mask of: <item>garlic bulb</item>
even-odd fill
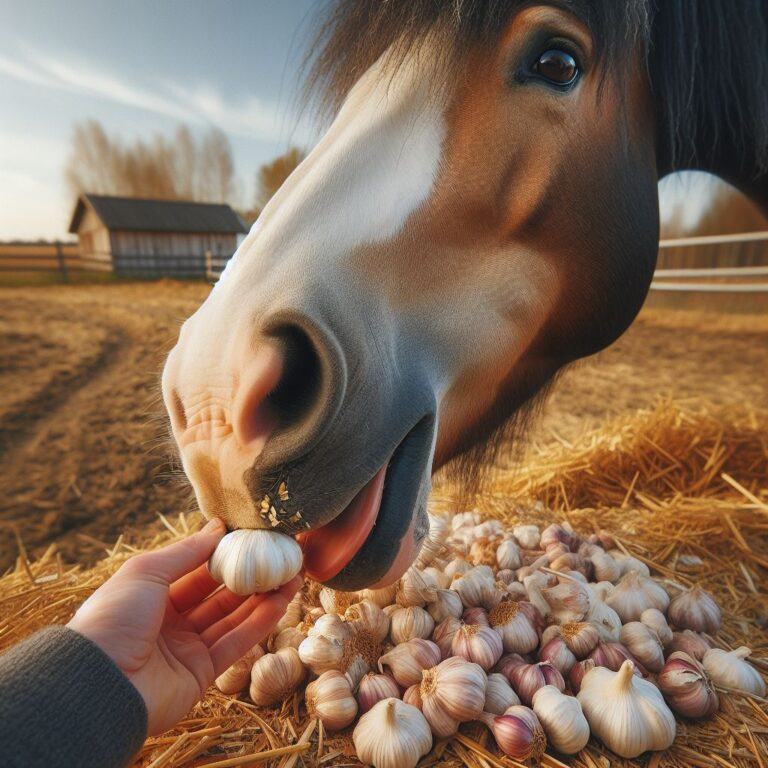
[[[432,668],[424,671],[419,688],[422,711],[434,733],[440,737],[447,737],[456,732],[460,723],[476,719],[482,711],[485,701],[486,675],[478,665],[457,657],[451,657]]]
[[[327,614],[320,617],[314,625],[310,628],[306,639],[299,644],[298,653],[301,661],[311,669],[315,674],[319,674],[330,669],[339,669],[345,654],[345,646],[352,633],[351,627],[345,623],[335,614]]]
[[[558,636],[544,642],[542,637],[542,645],[538,653],[539,660],[549,662],[565,677],[577,662],[577,658],[568,647],[562,638]]]
[[[375,704],[384,699],[389,698],[400,698],[400,689],[394,678],[387,674],[369,672],[363,676],[358,687],[357,698],[360,712],[364,713],[371,709]]]
[[[520,551],[516,543],[511,539],[505,539],[497,547],[495,555],[496,561],[500,569],[506,569],[515,570],[522,566]]]
[[[451,651],[453,639],[460,626],[462,625],[462,620],[449,616],[437,625],[432,635],[432,640],[439,648],[442,658],[445,659],[451,655]]]
[[[613,583],[619,580],[622,573],[622,569],[612,556],[600,549],[588,558],[593,567],[595,579],[598,581],[607,581]]]
[[[508,569],[500,569],[496,574],[496,578],[497,582],[500,581],[508,585],[513,583],[517,583],[516,578],[515,571]]]
[[[590,595],[587,587],[580,582],[568,579],[553,587],[541,589],[541,595],[548,604],[551,613],[558,623],[570,622],[580,622],[590,609]]]
[[[298,650],[299,645],[306,639],[307,635],[296,627],[286,627],[273,638],[269,647],[270,652],[274,652],[285,647],[293,647]]]
[[[581,686],[581,683],[586,673],[597,666],[593,659],[587,659],[578,662],[572,667],[568,674],[568,683],[570,688],[574,695],[578,694]]]
[[[407,687],[421,682],[423,670],[436,666],[441,660],[440,650],[434,642],[417,638],[396,646],[379,658],[378,667],[380,672],[388,671],[401,687]]]
[[[375,768],[415,768],[421,757],[428,753],[432,746],[432,734],[425,718],[418,709],[395,698],[389,698],[381,701],[361,717],[353,732],[353,743],[358,757],[365,765],[371,765]]]
[[[719,709],[718,697],[702,665],[692,657],[682,652],[674,652],[669,657],[658,677],[658,684],[667,702],[674,711],[688,718],[696,719],[709,717]]]
[[[633,621],[622,626],[620,637],[621,642],[644,667],[653,672],[659,672],[664,664],[664,653],[662,644],[656,632],[641,622]]]
[[[435,600],[427,605],[427,609],[436,623],[438,623],[450,616],[457,618],[461,617],[463,610],[463,604],[459,595],[454,591],[450,589],[437,589]]]
[[[547,662],[540,662],[535,664],[524,664],[514,667],[509,673],[509,680],[524,705],[531,706],[534,693],[546,685],[551,685],[563,692],[565,688],[565,682],[560,672],[551,664]]]
[[[548,685],[539,689],[533,696],[532,707],[542,725],[548,741],[560,752],[567,754],[576,754],[586,745],[590,736],[590,729],[579,702],[575,697],[565,695],[554,686]]]
[[[694,586],[693,588],[676,596],[671,602],[668,609],[668,618],[675,627],[682,629],[688,629],[713,635],[719,631],[721,623],[721,612],[715,600],[704,590],[698,586]]]
[[[612,593],[615,587],[613,583],[605,581],[600,581],[589,585],[591,594],[593,598],[592,603],[596,600],[604,602],[607,596]]]
[[[382,609],[395,602],[398,586],[398,581],[388,586],[377,589],[364,589],[359,594],[360,600],[367,600],[373,602]]]
[[[519,525],[514,527],[512,532],[514,537],[523,549],[533,550],[539,548],[540,538],[540,532],[538,526],[534,525]]]
[[[488,614],[484,608],[478,607],[465,609],[461,615],[462,621],[466,624],[478,624],[484,626],[490,626]]]
[[[703,637],[697,633],[690,630],[685,630],[681,632],[673,632],[671,640],[665,644],[665,649],[667,653],[682,651],[693,657],[698,661],[702,661],[705,655],[711,648],[711,644]]]
[[[542,531],[540,538],[539,547],[544,549],[553,544],[563,543],[570,549],[572,540],[571,535],[564,527],[558,524],[551,524]]]
[[[336,670],[330,670],[323,673],[314,681],[307,686],[305,694],[307,709],[310,716],[318,718],[328,730],[335,731],[346,727],[352,722],[357,714],[358,708],[357,702],[352,693],[350,682],[346,675]]]
[[[594,625],[600,635],[600,639],[606,642],[618,642],[622,623],[620,618],[616,611],[595,596],[590,601],[590,608],[583,620]]]
[[[560,637],[568,648],[577,659],[583,659],[593,651],[600,640],[600,635],[597,628],[589,622],[570,622],[559,625],[552,625],[546,629],[542,636],[542,642],[547,643],[554,637]]]
[[[494,629],[478,624],[463,624],[456,631],[452,641],[451,650],[453,655],[477,664],[485,671],[490,670],[502,656],[503,648],[501,637]]]
[[[446,575],[444,571],[435,567],[430,566],[423,569],[422,575],[427,582],[435,585],[437,589],[447,589],[449,588],[452,577]]]
[[[673,638],[673,633],[669,626],[663,613],[658,610],[653,608],[649,608],[642,612],[640,617],[640,621],[651,629],[655,631],[659,639],[663,646],[669,645]]]
[[[415,638],[428,639],[433,632],[435,625],[434,621],[430,615],[425,609],[415,606],[401,608],[391,613],[391,621],[390,634],[393,641],[397,644],[403,643]]]
[[[648,566],[640,560],[617,549],[611,549],[607,553],[614,558],[621,570],[622,576],[633,571],[638,573],[646,577],[650,577],[650,572]]]
[[[560,572],[569,572],[573,571],[578,572],[583,576],[585,582],[591,578],[593,569],[592,564],[577,554],[572,552],[567,552],[553,559],[550,564],[552,570]]]
[[[501,637],[504,651],[522,654],[531,652],[538,646],[539,638],[537,630],[526,611],[521,608],[522,603],[512,600],[503,600],[489,613],[489,621],[491,626]]]
[[[435,601],[437,586],[418,569],[412,566],[406,572],[401,579],[397,590],[396,601],[400,606],[407,607],[423,607],[426,603]]]
[[[592,732],[612,750],[622,757],[633,758],[648,750],[662,750],[668,748],[674,740],[676,729],[675,719],[658,689],[651,683],[635,675],[633,662],[625,661],[617,673],[602,667],[596,667],[588,672],[582,680],[578,698]]]
[[[487,676],[487,681],[485,697],[484,711],[494,714],[499,715],[503,714],[509,707],[520,703],[519,698],[510,685],[506,677],[500,673],[492,673]]]
[[[256,660],[265,654],[262,647],[257,644],[240,659],[232,665],[216,678],[215,683],[216,687],[224,694],[234,694],[243,690],[248,686],[251,676],[251,670]]]
[[[495,604],[496,592],[495,581],[491,572],[490,576],[481,566],[476,566],[471,570],[454,578],[450,588],[458,593],[465,607],[485,607]]]
[[[526,707],[518,705],[513,705],[502,716],[495,716],[484,712],[480,718],[489,728],[493,734],[497,744],[503,752],[516,760],[521,761],[530,759],[537,760],[543,753],[546,747],[546,738],[542,727],[535,713]]]
[[[445,574],[452,579],[460,575],[469,571],[472,567],[469,562],[462,558],[454,558],[453,560],[449,561],[444,570]]]
[[[345,592],[332,589],[324,586],[319,593],[319,600],[326,614],[334,614],[342,616],[349,607],[360,599],[358,594],[354,592]]]
[[[493,671],[503,674],[509,681],[512,670],[518,666],[528,664],[527,660],[517,653],[510,653],[502,656]]]
[[[597,666],[601,667],[605,667],[615,672],[619,670],[625,661],[632,661],[635,674],[642,676],[645,672],[641,665],[630,652],[629,650],[620,643],[605,643],[600,641],[595,648],[590,654],[588,658],[594,661]]]
[[[390,630],[390,617],[378,606],[370,600],[364,600],[351,606],[345,611],[344,620],[351,625],[355,631],[365,630],[378,642],[384,642]]]
[[[262,529],[238,529],[227,534],[221,539],[209,561],[209,570],[214,580],[224,583],[233,593],[244,596],[259,592],[267,592],[289,582],[301,569],[303,558],[301,549],[294,539],[277,531]]]
[[[702,663],[705,670],[715,684],[743,692],[750,693],[762,697],[766,696],[766,684],[759,672],[745,660],[752,653],[749,648],[743,646],[729,652],[716,648],[712,648],[704,655]]]
[[[273,654],[267,654],[256,660],[251,671],[250,697],[257,706],[266,706],[281,702],[294,692],[304,679],[306,671],[296,650],[291,647],[286,647]]]
[[[304,613],[304,599],[300,590],[296,594],[289,603],[284,614],[277,624],[275,629],[276,633],[280,633],[284,629],[291,627],[295,627],[302,621]]]
[[[623,576],[613,591],[606,598],[605,603],[615,610],[624,623],[639,620],[643,611],[649,608],[655,608],[664,613],[669,605],[669,596],[663,588],[651,579],[635,571],[631,571]]]
[[[421,545],[416,561],[417,567],[423,568],[431,564],[435,559],[441,555],[445,547],[445,543],[449,530],[449,523],[446,517],[439,515],[428,514],[429,530]]]

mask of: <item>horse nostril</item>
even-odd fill
[[[283,366],[282,375],[267,396],[267,401],[272,407],[281,429],[288,428],[297,424],[314,408],[320,395],[321,378],[322,374],[320,360],[312,341],[304,330],[294,325],[284,325],[273,330],[271,336],[278,341],[283,354]]]

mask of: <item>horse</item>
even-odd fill
[[[768,2],[755,0],[336,0],[324,9],[307,65],[310,99],[331,120],[319,142],[268,203],[206,300],[183,325],[163,370],[162,391],[183,466],[205,517],[221,516],[229,528],[273,528],[302,542],[306,574],[333,588],[350,590],[387,585],[409,568],[428,529],[427,502],[432,474],[449,463],[471,474],[512,434],[564,367],[611,344],[630,325],[644,302],[654,270],[659,239],[658,180],[675,170],[706,170],[732,183],[768,211]]]

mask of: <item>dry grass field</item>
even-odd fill
[[[653,308],[644,310],[631,329],[611,348],[564,373],[530,434],[522,461],[503,454],[474,502],[481,511],[512,523],[524,517],[537,522],[568,521],[585,533],[606,526],[659,576],[680,584],[700,582],[717,595],[726,612],[719,641],[725,646],[752,645],[760,670],[768,672],[766,587],[768,568],[768,314],[735,314]],[[156,384],[164,355],[172,344],[180,321],[204,298],[208,288],[198,283],[163,283],[0,289],[0,453],[2,457],[0,576],[0,649],[48,622],[66,620],[81,601],[137,548],[155,547],[200,525],[185,485],[173,465]],[[324,735],[309,723],[298,695],[278,710],[258,711],[251,705],[212,691],[176,731],[147,743],[135,765],[201,766],[232,758],[228,765],[245,764],[244,756],[268,749],[278,750],[268,765],[352,765],[349,737]],[[701,727],[683,723],[671,751],[640,762],[620,761],[593,742],[571,764],[584,768],[616,766],[768,766],[768,719],[763,702],[729,696],[717,718]],[[518,766],[484,751],[493,747],[481,728],[469,726],[461,739],[438,747],[430,766]],[[433,497],[436,508],[452,508],[457,490],[439,481]],[[564,765],[553,757],[544,757],[547,768]]]

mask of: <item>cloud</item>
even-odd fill
[[[310,140],[311,132],[306,124],[294,125],[286,111],[278,105],[252,97],[243,102],[230,102],[211,84],[199,84],[192,87],[171,81],[164,82],[162,89],[138,86],[98,65],[63,60],[28,47],[21,47],[26,54],[26,60],[15,60],[0,54],[0,74],[19,81],[47,88],[105,99],[126,106],[154,113],[180,121],[195,124],[213,124],[230,134],[255,139],[279,141],[291,133],[295,140],[306,141]]]

